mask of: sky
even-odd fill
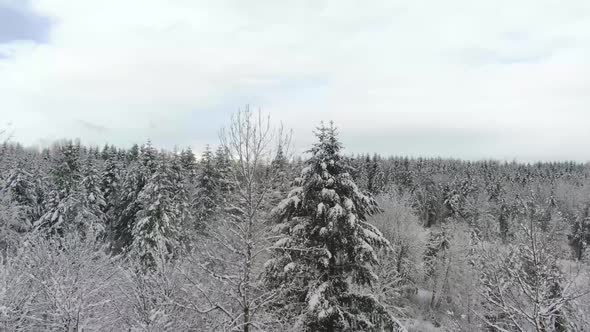
[[[219,129],[228,125],[231,114],[248,105],[270,115],[272,121],[293,129],[296,149],[305,150],[313,141],[312,130],[322,121],[334,120],[348,153],[374,152],[389,155],[532,161],[541,160],[590,160],[590,21],[590,2],[586,0],[509,0],[481,1],[465,0],[311,1],[257,0],[246,1],[154,0],[0,0],[0,126],[8,127],[15,141],[39,147],[61,138],[80,138],[83,143],[128,146],[151,139],[156,146],[166,148],[190,146],[199,151],[207,144],[217,144]]]

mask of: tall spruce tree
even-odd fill
[[[130,161],[134,161],[138,159],[140,155],[140,147],[136,144],[134,144],[126,154],[127,159]],[[149,144],[150,144],[149,140],[148,143]]]
[[[94,160],[89,156],[86,160],[83,167],[83,177],[81,181],[80,196],[79,200],[80,206],[78,211],[82,230],[85,233],[91,230],[95,236],[103,233],[105,229],[106,217],[105,211],[106,203],[101,187],[101,179]]]
[[[341,331],[378,330],[382,328],[395,328],[396,324],[394,319],[370,292],[370,286],[377,279],[371,268],[377,262],[376,249],[390,247],[389,243],[376,228],[366,222],[366,217],[380,211],[375,200],[359,190],[349,174],[352,170],[341,153],[342,146],[338,139],[336,129],[332,123],[328,127],[321,125],[316,132],[318,142],[310,149],[311,156],[300,178],[295,181],[297,185],[273,212],[280,219],[277,229],[283,237],[274,244],[274,257],[266,263],[268,285],[282,290],[280,298],[287,311],[297,315],[301,330],[312,331]]]
[[[108,150],[106,153],[103,171],[102,172],[102,179],[101,190],[103,194],[106,204],[104,210],[107,214],[116,204],[116,195],[118,190],[119,180],[119,167],[117,159],[116,151]]]
[[[37,213],[39,209],[38,204],[38,199],[35,190],[35,185],[32,174],[26,169],[24,163],[21,161],[10,173],[6,181],[6,186],[5,190],[8,191],[12,200],[12,204],[19,206],[22,213],[20,216],[22,218],[21,222],[25,225],[31,226],[34,221],[38,218]]]
[[[137,256],[145,268],[155,268],[161,257],[169,258],[175,251],[179,244],[179,232],[178,225],[181,215],[175,200],[175,188],[167,158],[163,154],[159,160],[154,173],[137,198],[139,209],[136,215],[136,219],[132,227],[132,253]]]
[[[80,153],[80,149],[79,145],[75,144],[69,141],[60,147],[54,160],[52,172],[56,185],[61,197],[66,197],[71,194],[73,190],[77,185],[81,178]]]
[[[272,186],[272,192],[269,194],[268,203],[270,209],[276,206],[283,198],[290,188],[290,177],[292,169],[282,147],[279,146],[276,154],[270,165],[267,169],[267,177],[272,175],[276,178]]]
[[[134,155],[136,149],[140,151],[136,159],[131,159],[124,176],[121,187],[117,195],[117,204],[113,211],[117,218],[113,228],[113,249],[116,251],[127,249],[133,241],[132,232],[137,213],[142,208],[138,197],[156,170],[158,154],[149,141],[140,148],[132,147],[131,152],[127,155]]]
[[[108,144],[105,144],[100,154],[100,157],[101,159],[106,161],[110,155],[109,150],[110,152],[110,148]]]
[[[188,181],[192,183],[195,180],[197,172],[197,165],[194,153],[190,147],[182,151],[180,157],[182,167],[184,174]]]
[[[208,145],[202,155],[200,162],[200,167],[201,171],[198,176],[197,180],[198,186],[194,203],[196,212],[196,221],[195,228],[202,231],[206,226],[210,219],[217,211],[220,198],[220,191],[219,187],[220,183],[219,174],[215,166],[215,162],[213,154]]]
[[[46,203],[45,212],[34,224],[35,229],[45,229],[48,233],[53,234],[63,235],[65,231],[74,227],[73,222],[76,216],[79,200],[76,196],[76,192],[81,178],[80,155],[80,144],[69,141],[59,147],[53,160],[53,164],[51,170],[53,181],[55,185],[53,189],[49,194]]]
[[[9,252],[12,253],[16,251],[19,246],[20,240],[19,234],[29,230],[30,228],[30,224],[28,225],[23,222],[24,218],[23,208],[19,205],[17,205],[9,190],[4,189],[0,191],[0,266],[3,266],[3,262],[7,259]],[[0,184],[4,186],[5,184],[0,181]],[[2,295],[1,289],[0,291],[0,295]]]
[[[220,192],[223,198],[227,199],[226,196],[230,194],[234,186],[235,179],[232,178],[232,162],[230,157],[228,148],[220,145],[217,150],[215,156],[215,167],[218,173],[219,182],[218,184]]]
[[[190,205],[189,188],[190,180],[186,175],[185,169],[182,163],[182,157],[176,154],[172,154],[170,157],[170,179],[173,190],[173,202],[176,212],[176,224],[179,230],[180,236],[184,242],[188,241],[188,236],[190,235],[191,231],[188,226],[193,219],[193,214]]]

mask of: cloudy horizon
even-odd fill
[[[87,144],[113,144],[125,146],[151,139],[157,146],[166,148],[191,146],[198,151],[206,144],[216,144],[218,130],[227,124],[232,113],[250,104],[293,130],[297,149],[305,149],[313,140],[311,133],[321,120],[336,122],[348,153],[375,153],[394,155],[530,161],[543,160],[590,160],[590,151],[584,144],[590,140],[590,112],[590,4],[580,0],[568,1],[568,7],[556,0],[526,0],[483,3],[464,0],[446,1],[310,1],[291,3],[263,0],[249,2],[229,1],[148,0],[134,1],[0,0],[0,115],[14,135],[14,140],[27,145],[44,145],[63,138],[79,138]]]

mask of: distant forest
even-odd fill
[[[236,113],[221,132],[221,140],[196,156],[190,148],[174,151],[157,150],[149,141],[129,148],[88,146],[68,139],[42,149],[26,148],[6,137],[0,148],[0,331],[476,331],[590,331],[590,165],[571,161],[527,163],[346,154],[334,124],[321,124],[314,133],[316,142],[301,156],[292,155],[291,134],[261,114],[247,110]]]

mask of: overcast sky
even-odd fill
[[[585,161],[590,159],[590,0],[515,0],[475,1],[471,0],[307,1],[83,0],[0,0],[0,121],[11,122],[14,139],[28,145],[42,145],[55,139],[80,137],[84,143],[128,145],[151,138],[158,147],[192,146],[199,151],[206,143],[216,144],[218,130],[228,122],[229,115],[248,103],[293,129],[297,146],[303,148],[312,141],[311,130],[322,120],[334,120],[340,128],[347,152],[375,152],[398,155],[535,160],[571,159]]]

